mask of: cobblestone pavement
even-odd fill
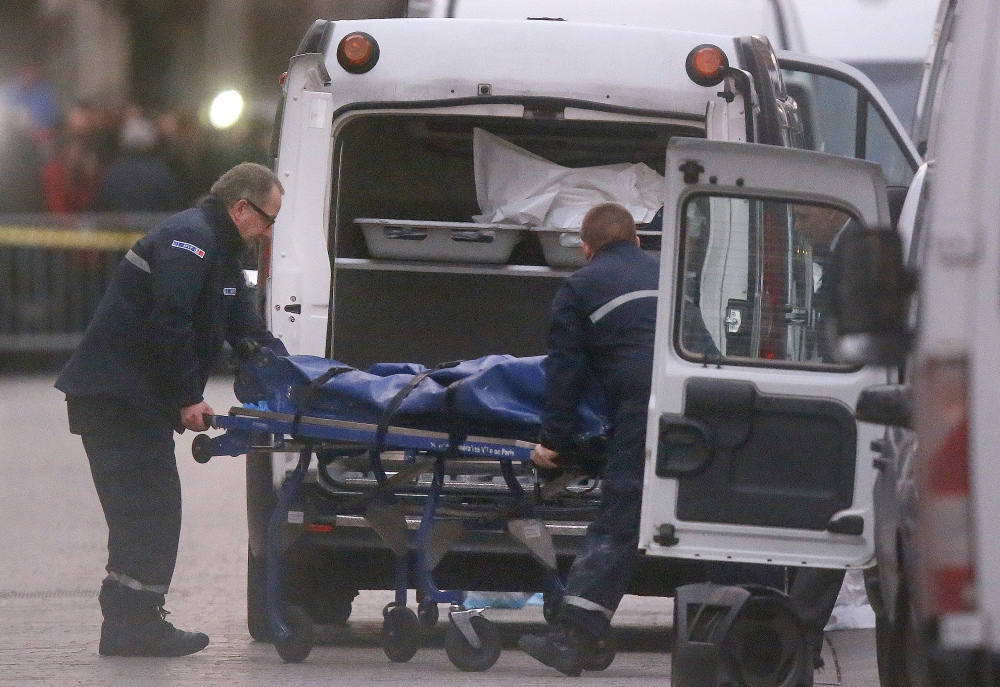
[[[53,375],[0,376],[0,687],[31,685],[253,686],[364,685],[391,683],[492,686],[516,682],[533,685],[568,684],[563,676],[535,662],[513,646],[513,639],[523,631],[542,628],[541,609],[530,606],[520,611],[486,611],[500,626],[508,645],[495,666],[484,674],[462,673],[451,665],[442,648],[444,622],[428,634],[425,647],[408,664],[390,664],[380,648],[381,608],[390,598],[390,592],[366,592],[358,599],[348,629],[320,631],[326,645],[316,647],[304,664],[283,665],[271,646],[251,641],[245,623],[246,527],[243,462],[239,459],[218,458],[199,466],[190,457],[191,433],[176,438],[184,497],[184,521],[177,569],[168,599],[171,618],[180,628],[206,631],[213,642],[202,653],[178,659],[101,658],[96,654],[100,616],[96,595],[104,567],[106,528],[79,439],[69,434],[62,395],[52,388]],[[603,673],[585,675],[585,681],[617,686],[670,684],[671,600],[627,597],[615,619],[621,648],[613,666]],[[877,687],[873,631],[828,632],[825,671],[816,674],[816,684]],[[227,380],[213,380],[206,396],[217,412],[224,412],[234,401]]]

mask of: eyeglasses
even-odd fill
[[[254,203],[248,199],[244,198],[243,200],[255,211],[267,221],[265,227],[269,227],[273,225],[276,220],[276,216],[272,216],[263,211],[263,210]]]

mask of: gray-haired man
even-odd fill
[[[239,258],[245,245],[268,238],[281,205],[282,186],[270,168],[244,162],[223,174],[200,205],[172,216],[139,240],[122,260],[78,348],[55,384],[67,396],[70,432],[81,435],[109,529],[107,574],[99,598],[104,616],[99,651],[102,655],[143,656],[180,656],[201,650],[209,643],[206,634],[178,630],[165,620],[163,606],[176,561],[181,519],[181,491],[174,453],[173,430],[204,431],[203,413],[213,413],[202,394],[224,341],[234,344],[248,337],[285,355],[285,347],[266,330],[247,289]]]

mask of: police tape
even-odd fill
[[[0,246],[57,249],[81,249],[111,251],[130,249],[146,232],[87,229],[75,228],[71,229],[46,227],[0,226]]]

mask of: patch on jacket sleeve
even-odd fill
[[[204,250],[192,244],[175,240],[171,244],[172,247],[176,247],[190,252],[196,255],[200,258],[204,258],[205,254],[206,254]]]
[[[234,287],[224,287],[223,290],[223,295],[228,296],[235,296],[237,291],[238,290]]]

